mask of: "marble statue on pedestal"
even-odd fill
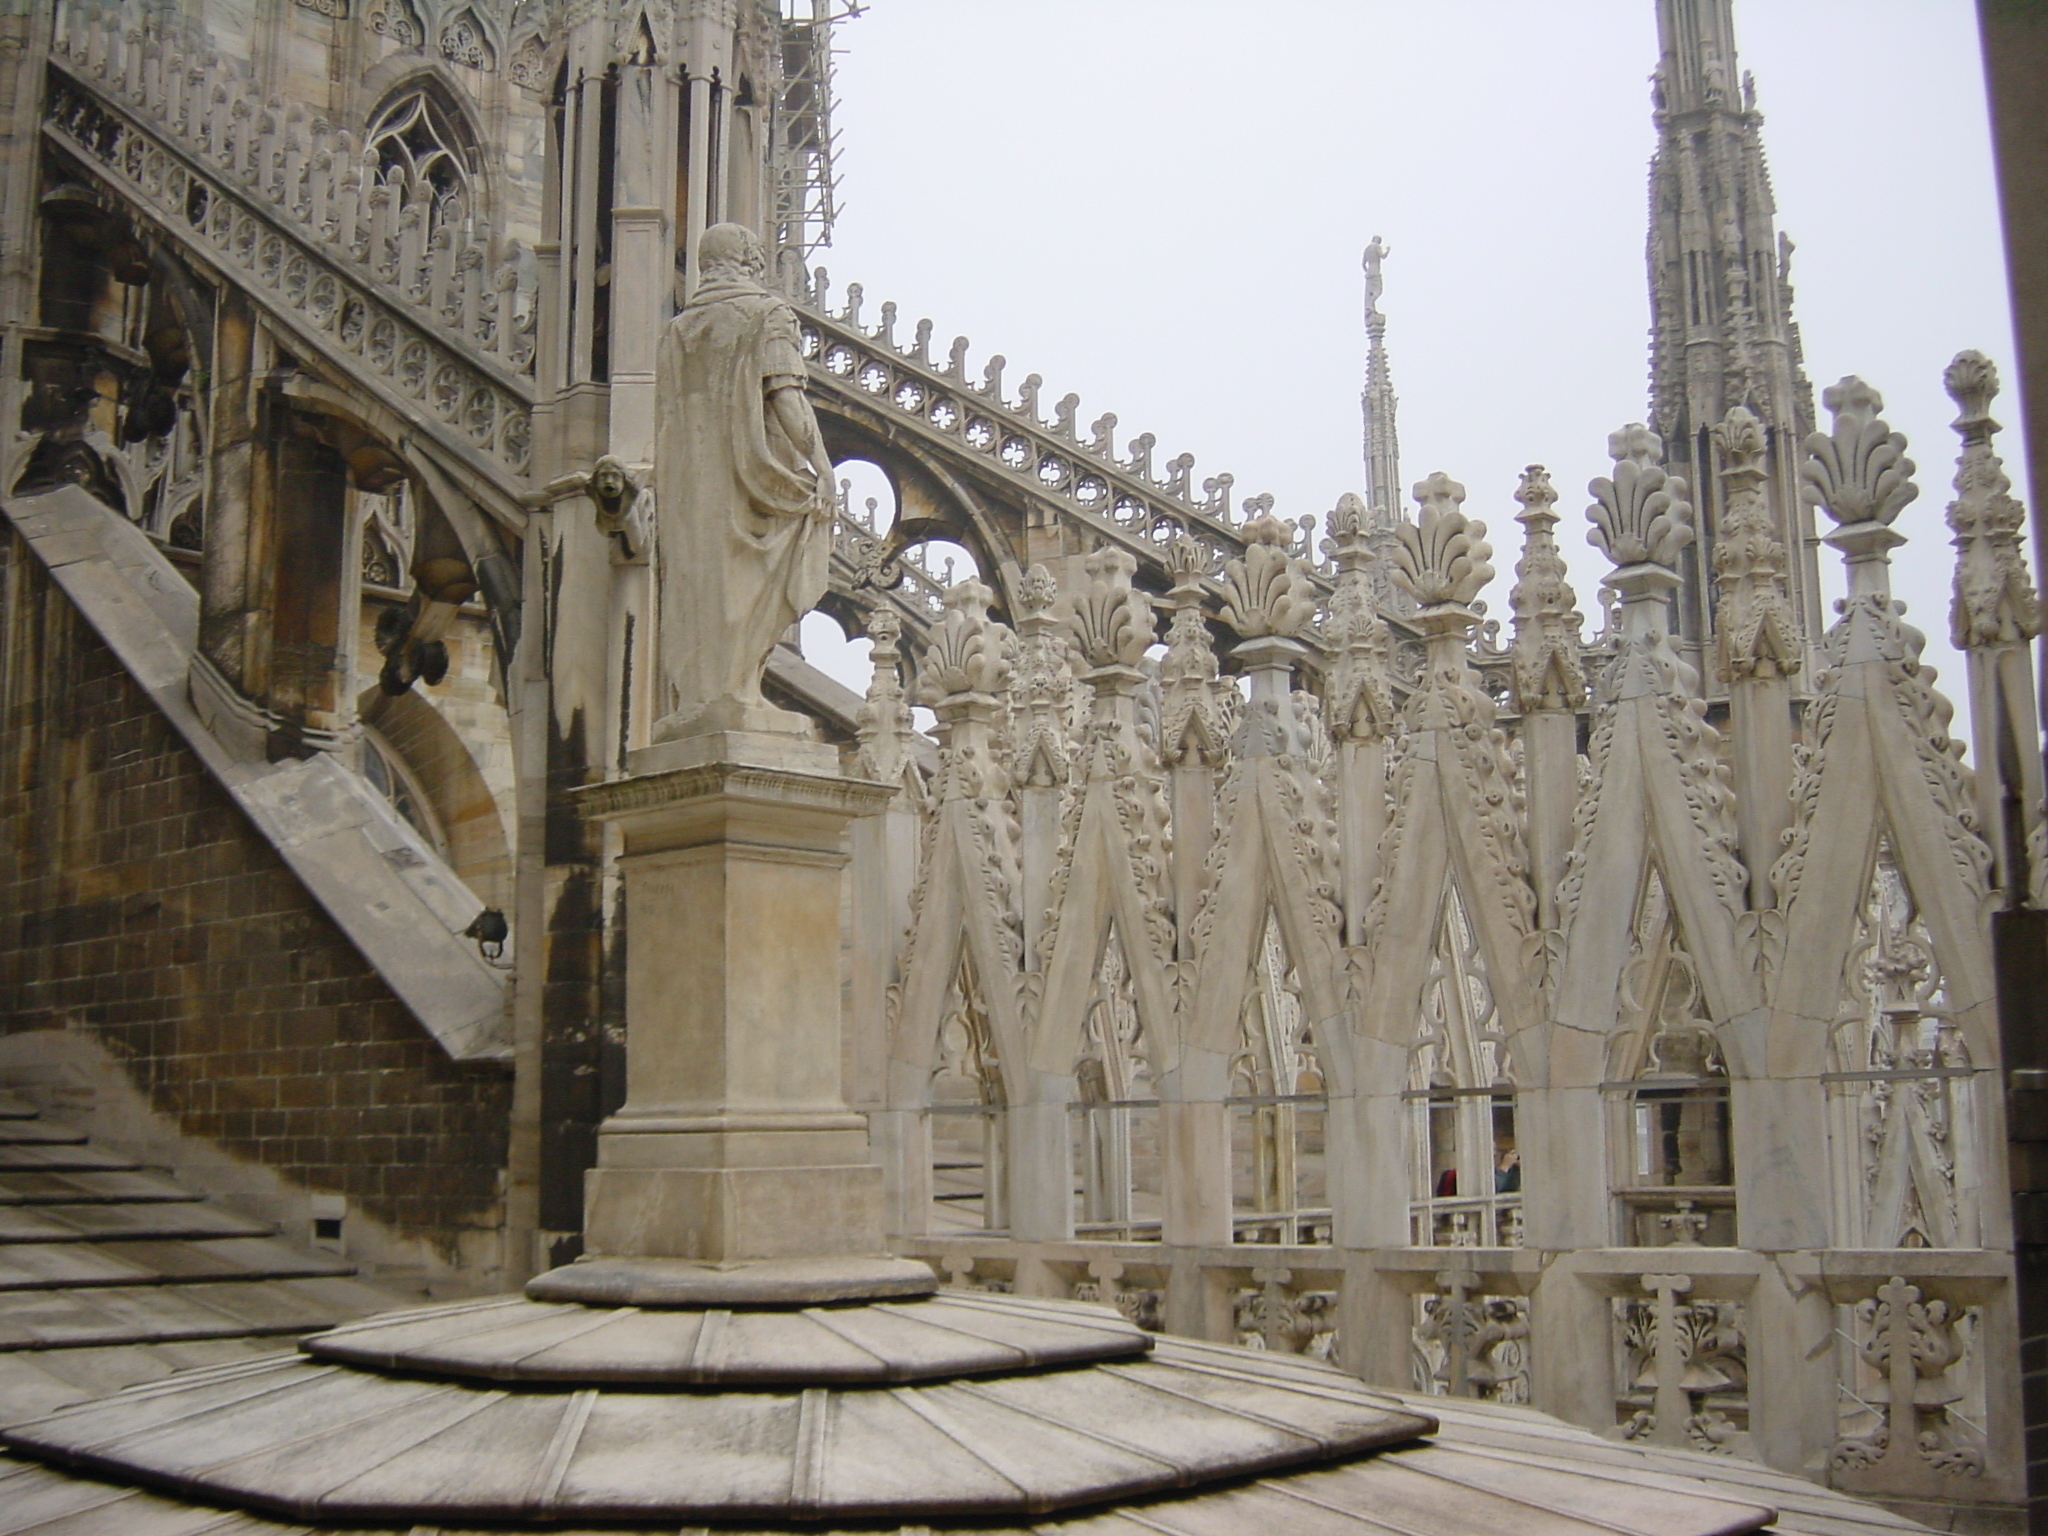
[[[768,653],[789,626],[818,603],[828,580],[832,469],[808,401],[795,310],[763,285],[764,253],[754,232],[734,223],[709,228],[700,239],[700,286],[663,335],[658,361],[659,399],[655,467],[662,673],[668,693],[668,714],[655,725],[656,739],[673,739],[765,710],[759,683]],[[720,720],[706,719],[715,704],[729,700]]]

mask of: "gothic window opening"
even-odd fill
[[[395,812],[443,857],[447,857],[447,840],[425,790],[397,750],[372,727],[363,725],[358,759],[364,778],[390,803]]]
[[[399,94],[372,117],[365,140],[376,158],[382,183],[390,188],[402,208],[420,207],[424,223],[420,236],[428,239],[445,228],[456,239],[470,235],[478,208],[481,163],[475,141],[462,115],[435,81],[420,82]]]
[[[412,565],[415,521],[408,482],[401,480],[389,493],[355,492],[361,543],[360,569],[363,586],[402,594]]]
[[[1241,1008],[1239,1047],[1230,1065],[1230,1088],[1227,1100],[1232,1152],[1233,1232],[1235,1242],[1299,1245],[1331,1242],[1331,1224],[1326,1173],[1327,1097],[1302,996],[1301,978],[1286,950],[1277,916],[1268,908],[1254,966],[1254,985]]]
[[[1073,1107],[1074,1165],[1078,1172],[1075,1233],[1091,1239],[1157,1240],[1161,1233],[1163,1167],[1158,1104],[1126,956],[1119,934],[1112,927],[1098,967],[1095,993],[1084,1020],[1082,1042],[1075,1067],[1078,1100]]]
[[[1845,970],[1844,1002],[1831,1041],[1832,1070],[1826,1074],[1835,1169],[1835,1202],[1839,1241],[1860,1248],[1965,1248],[1978,1246],[1976,1071],[1967,1044],[1949,1013],[1948,997],[1929,933],[1888,845],[1882,839],[1869,895],[1859,915],[1855,940]]]
[[[1513,1075],[1493,996],[1480,964],[1476,937],[1455,886],[1447,886],[1442,900],[1423,1014],[1409,1061],[1411,1242],[1419,1246],[1492,1247],[1521,1245],[1523,1166],[1516,1140]]]
[[[927,1112],[932,1173],[932,1231],[935,1236],[1007,1232],[1006,1099],[1001,1062],[978,979],[963,953],[940,1029]]]
[[[1617,1041],[1616,1079],[1604,1086],[1614,1113],[1611,1144],[1622,1242],[1626,1246],[1733,1246],[1736,1240],[1732,1121],[1728,1073],[1720,1044],[1706,1018],[1697,972],[1685,948],[1660,877],[1653,869],[1646,881],[1621,990],[1627,1032]]]

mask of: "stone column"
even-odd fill
[[[251,600],[251,502],[267,485],[268,448],[255,429],[258,404],[252,385],[259,343],[255,313],[248,300],[226,291],[216,305],[206,500],[207,533],[201,571],[200,651],[231,681],[245,685]]]
[[[626,972],[630,1044],[627,1103],[600,1128],[598,1166],[587,1175],[585,1249],[596,1256],[683,1258],[716,1263],[829,1254],[874,1254],[882,1249],[882,1177],[870,1156],[865,1121],[844,1102],[840,1050],[840,879],[848,823],[887,806],[887,787],[840,777],[832,747],[763,733],[712,732],[643,749],[628,756],[628,777],[577,793],[584,810],[619,830],[631,934]]]
[[[619,66],[614,137],[610,304],[610,452],[626,463],[651,461],[655,430],[656,346],[673,307],[674,284],[672,222],[668,201],[673,199],[674,85],[653,65]]]

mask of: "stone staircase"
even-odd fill
[[[281,1239],[271,1225],[235,1214],[129,1159],[93,1145],[83,1133],[45,1120],[26,1100],[0,1092],[0,1419],[17,1420],[193,1366],[219,1365],[278,1351],[299,1335],[416,1301],[355,1280],[353,1266],[337,1256],[308,1253]]]
[[[384,177],[373,152],[290,103],[254,99],[242,65],[199,36],[164,29],[127,0],[68,0],[56,32],[42,137],[71,171],[129,209],[250,300],[327,371],[348,379],[386,425],[403,423],[415,452],[506,527],[522,527],[532,470],[536,288],[526,255],[461,210]],[[943,363],[932,356],[929,320],[907,347],[896,341],[893,303],[874,328],[862,322],[859,284],[835,314],[822,269],[797,292],[812,388],[831,410],[969,486],[1011,534],[1047,506],[1100,541],[1127,549],[1163,590],[1172,558],[1191,559],[1210,582],[1244,547],[1243,524],[1273,506],[1269,495],[1235,503],[1230,473],[1196,478],[1192,453],[1154,465],[1154,435],[1140,433],[1119,450],[1114,413],[1079,427],[1079,396],[1062,396],[1045,419],[1038,374],[1006,391],[1000,355],[970,379],[963,336]],[[895,608],[916,642],[943,612],[943,582],[848,506],[836,522],[831,574],[835,591]],[[1328,581],[1304,518],[1293,536],[1319,587]]]

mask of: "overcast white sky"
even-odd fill
[[[827,264],[836,293],[861,280],[870,319],[889,297],[900,303],[899,336],[930,315],[939,351],[956,333],[973,337],[972,367],[1001,350],[1012,382],[1040,371],[1048,401],[1078,390],[1084,423],[1115,410],[1121,439],[1152,430],[1165,457],[1192,450],[1198,476],[1231,470],[1238,497],[1271,490],[1284,516],[1323,512],[1363,482],[1358,397],[1364,361],[1359,252],[1376,232],[1390,245],[1386,296],[1405,485],[1441,468],[1468,486],[1467,511],[1489,522],[1499,577],[1487,597],[1502,616],[1519,534],[1511,494],[1523,464],[1546,463],[1563,495],[1568,549],[1588,612],[1601,562],[1582,542],[1585,481],[1607,469],[1606,434],[1646,413],[1645,169],[1654,143],[1646,81],[1658,53],[1651,0],[873,0],[840,31],[837,101],[844,211]],[[1958,0],[1736,0],[1740,63],[1756,75],[1781,228],[1795,239],[1796,313],[1815,390],[1852,371],[1877,385],[1922,470],[1896,577],[1953,699],[1961,669],[1945,642],[1949,552],[1942,520],[1955,448],[1941,372],[1957,349],[1979,347],[2015,375],[1973,6]],[[2000,439],[2023,492],[2017,430]]]

